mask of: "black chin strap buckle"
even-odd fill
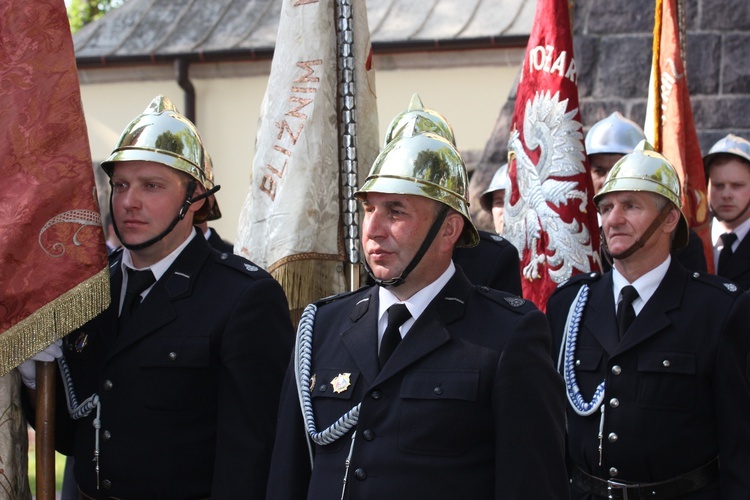
[[[215,186],[212,188],[197,196],[193,197],[192,196],[196,188],[196,182],[192,181],[188,187],[186,195],[186,199],[181,207],[178,215],[180,220],[184,219],[190,206],[194,203],[203,199],[205,199],[217,192],[222,187],[219,185]]]
[[[196,200],[191,197],[195,191],[197,187],[197,182],[193,180],[188,185],[186,193],[185,199],[178,213],[178,219],[183,220],[192,204]]]

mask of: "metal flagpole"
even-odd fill
[[[337,81],[339,132],[339,152],[342,213],[344,229],[344,248],[346,256],[346,270],[349,290],[356,290],[359,286],[360,271],[359,228],[358,202],[354,197],[358,182],[356,92],[353,32],[352,0],[336,0],[336,20],[338,76]]]

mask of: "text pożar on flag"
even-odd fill
[[[510,196],[506,198],[504,236],[519,249],[523,295],[545,311],[547,299],[557,285],[577,273],[599,269],[599,235],[591,182],[584,147],[578,100],[576,64],[574,57],[569,15],[566,0],[538,0],[533,26],[522,67],[508,148],[509,162]]]
[[[249,191],[240,216],[235,252],[246,257],[266,269],[280,282],[288,297],[293,318],[297,318],[307,304],[320,298],[347,290],[343,264],[347,261],[344,245],[345,236],[356,236],[356,216],[351,218],[353,199],[348,200],[342,191],[343,184],[352,195],[357,186],[355,178],[364,179],[378,151],[377,114],[373,76],[369,72],[371,46],[364,0],[284,0],[270,77],[262,107]],[[356,119],[356,132],[343,141],[339,123],[338,103],[344,101],[343,118]],[[356,154],[355,175],[350,175],[340,169],[340,162],[350,160]],[[341,43],[350,43],[348,62],[336,56]],[[347,97],[338,97],[341,85],[346,85]],[[350,122],[344,132],[352,132],[354,128]],[[352,220],[344,220],[347,212]]]
[[[96,197],[94,177],[69,24],[63,0],[11,0],[0,4],[0,132],[0,171],[0,290],[0,375],[5,373],[95,316],[108,306],[110,299],[106,249]]]
[[[710,221],[707,196],[707,188],[702,158],[690,101],[685,65],[684,40],[685,36],[680,27],[678,9],[685,9],[684,0],[656,0],[653,54],[646,118],[644,132],[656,150],[662,153],[677,170],[682,186],[682,210],[689,224],[702,240],[708,270],[713,273],[713,247],[710,234]]]

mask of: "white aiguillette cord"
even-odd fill
[[[598,437],[599,465],[602,465],[603,445],[604,407],[602,403],[605,392],[605,379],[597,387],[590,403],[584,400],[577,382],[575,370],[575,353],[579,328],[585,306],[587,302],[589,291],[589,286],[584,284],[578,292],[571,306],[566,320],[562,342],[558,359],[557,368],[559,372],[564,361],[563,372],[567,398],[576,413],[581,416],[588,416],[600,409],[600,417]]]

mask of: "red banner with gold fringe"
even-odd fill
[[[0,142],[0,319],[0,375],[5,373],[101,312],[110,303],[106,250],[96,197],[94,178],[70,29],[63,0],[8,0],[0,3],[0,127],[3,136]]]

